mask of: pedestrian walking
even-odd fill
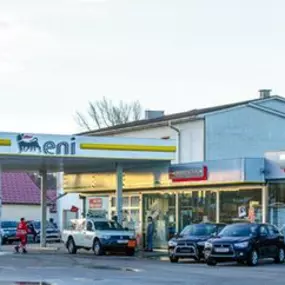
[[[154,229],[154,225],[152,217],[149,216],[148,218],[147,231],[147,247],[145,251],[150,252],[154,251],[153,250],[153,241]]]
[[[27,222],[26,224],[25,218],[21,218],[20,221],[19,225],[18,223],[16,234],[17,236],[20,240],[20,244],[16,246],[15,245],[15,249],[16,253],[19,253],[19,251],[21,248],[23,253],[27,253],[26,247],[27,241],[27,237],[28,231],[29,233]]]

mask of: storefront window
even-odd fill
[[[175,225],[176,227],[175,220],[175,194],[145,194],[143,197],[143,211],[144,223],[143,227],[144,235],[146,234],[147,219],[150,215],[153,219],[155,227],[154,242],[154,247],[161,248],[167,246],[167,242],[171,236],[175,233]]]
[[[254,190],[247,190],[225,191],[220,191],[220,222],[229,223],[244,221],[257,222],[262,222],[262,193],[261,189],[256,189]]]
[[[206,222],[215,222],[216,214],[216,193],[212,191],[193,191],[188,193],[179,194],[179,228],[180,232],[185,226],[195,223]]]
[[[269,223],[273,224],[279,228],[281,228],[285,226],[285,184],[284,182],[282,183],[273,183],[269,184],[269,190],[268,197],[269,195],[268,208],[268,217]]]
[[[134,230],[137,235],[140,231],[140,224],[141,226],[140,219],[140,212],[139,205],[140,197],[138,196],[124,196],[123,199],[123,211],[122,222],[122,226],[131,230]],[[117,215],[116,209],[115,204],[116,206],[116,197],[112,197],[111,202],[111,217]]]

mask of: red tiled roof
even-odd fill
[[[29,204],[40,205],[40,190],[28,174],[23,172],[2,172],[2,200],[3,204]],[[54,200],[56,196],[56,190],[48,190],[48,199]]]

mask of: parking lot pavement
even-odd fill
[[[112,284],[117,283],[126,285],[133,284],[182,284],[195,284],[199,285],[204,284],[217,284],[221,285],[226,284],[236,285],[273,284],[284,284],[285,274],[285,265],[277,265],[267,262],[253,268],[232,264],[221,265],[216,267],[209,267],[204,264],[198,264],[187,262],[176,264],[154,260],[136,258],[121,256],[108,256],[96,257],[90,254],[83,254],[71,255],[61,252],[53,253],[45,253],[31,252],[26,255],[20,254],[15,254],[7,251],[7,255],[0,255],[0,283],[5,280],[16,281],[44,281],[56,284]]]

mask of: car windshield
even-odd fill
[[[245,237],[252,236],[256,234],[257,226],[252,224],[235,224],[233,225],[229,225],[224,228],[220,233],[219,236],[222,237]]]
[[[111,221],[96,221],[98,222],[94,222],[95,228],[97,230],[121,230],[123,229],[121,225],[115,222]]]
[[[1,227],[4,228],[17,228],[17,222],[11,221],[2,221],[1,223]]]
[[[216,225],[206,224],[196,224],[194,225],[190,225],[184,228],[180,234],[180,235],[185,236],[185,235],[198,236],[208,236],[214,233],[216,229]]]

